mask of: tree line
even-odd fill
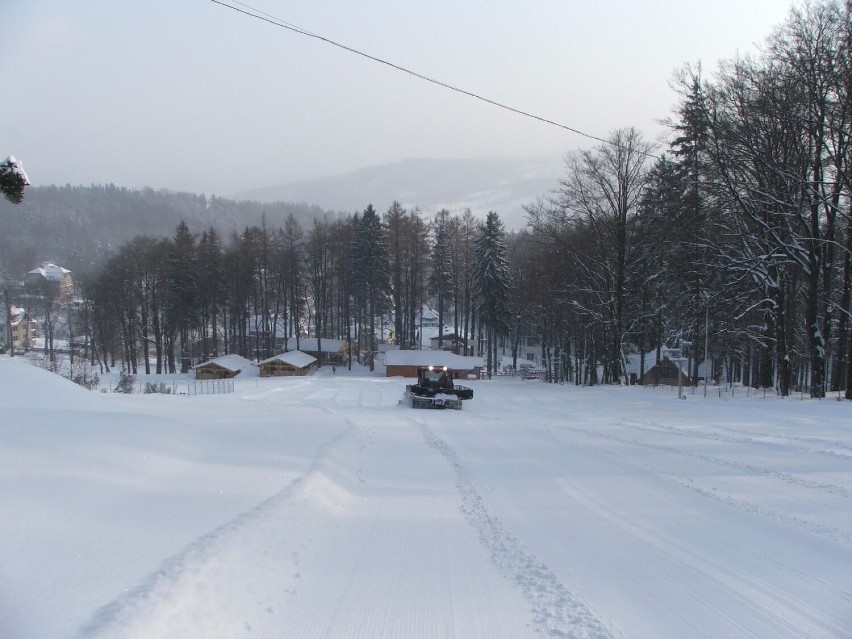
[[[631,343],[643,350],[680,343],[691,346],[691,374],[695,380],[707,344],[716,377],[776,389],[782,396],[802,387],[813,397],[824,397],[826,390],[844,390],[852,400],[850,297],[852,246],[850,139],[852,132],[852,2],[818,2],[792,10],[787,20],[766,40],[762,55],[728,60],[708,79],[699,67],[686,67],[674,78],[680,99],[674,116],[668,123],[672,134],[668,152],[658,157],[636,129],[617,130],[599,149],[570,155],[566,175],[555,193],[529,207],[529,245],[566,277],[543,268],[539,279],[546,284],[536,303],[550,316],[543,331],[554,344],[586,356],[587,379],[594,377],[601,362],[604,381],[613,382],[624,376],[624,354]]]
[[[417,210],[407,210],[395,201],[381,217],[370,204],[363,212],[334,220],[315,220],[307,231],[292,215],[282,227],[252,226],[224,241],[213,227],[195,235],[182,221],[171,238],[136,237],[119,249],[98,274],[82,283],[77,321],[92,347],[87,355],[107,368],[119,361],[133,373],[143,366],[146,373],[188,371],[191,364],[231,352],[257,359],[269,358],[290,340],[311,337],[347,340],[350,358],[362,358],[372,369],[380,335],[404,348],[418,348],[421,309],[434,295],[440,317],[460,335],[488,331],[489,353],[501,333],[497,321],[509,289],[504,253],[505,232],[496,212],[481,225],[469,211],[453,217],[444,209],[429,221]]]

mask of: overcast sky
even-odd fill
[[[392,69],[203,0],[0,0],[0,155],[14,154],[24,165],[34,184],[112,183],[123,186],[165,188],[226,196],[241,190],[348,171],[409,158],[462,158],[558,155],[593,142],[417,80]],[[706,73],[716,68],[718,60],[753,51],[790,11],[788,0],[541,0],[528,3],[505,0],[465,0],[397,1],[249,0],[250,5],[300,27],[445,82],[602,137],[617,127],[636,126],[652,139],[662,132],[657,121],[669,115],[677,98],[668,86],[675,68],[701,60]]]

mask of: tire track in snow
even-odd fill
[[[608,627],[591,609],[578,594],[570,590],[549,567],[529,552],[522,542],[508,531],[502,522],[490,509],[474,485],[464,465],[456,452],[421,420],[410,420],[415,422],[426,444],[442,455],[456,472],[456,485],[462,497],[461,509],[472,528],[476,531],[481,543],[490,553],[492,561],[506,577],[516,583],[532,606],[533,623],[536,630],[548,637],[570,639],[613,639],[621,635]]]

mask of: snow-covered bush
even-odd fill
[[[124,371],[121,371],[119,380],[114,389],[114,393],[133,393],[133,390],[135,382],[135,376]]]
[[[144,394],[152,394],[156,393],[163,394],[172,394],[172,388],[167,386],[164,382],[157,383],[155,382],[147,382],[144,387]]]
[[[94,390],[98,388],[100,378],[97,372],[92,369],[89,365],[85,363],[79,364],[75,363],[73,367],[71,380],[89,390]]]

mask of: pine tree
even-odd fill
[[[223,253],[218,234],[214,228],[210,227],[207,231],[203,232],[198,246],[199,282],[199,295],[198,300],[202,326],[202,348],[204,360],[218,356],[217,331],[217,318],[219,305],[222,295],[224,275],[223,266]]]
[[[454,290],[454,273],[452,269],[453,257],[451,238],[449,231],[449,211],[443,209],[437,213],[433,223],[434,239],[431,254],[431,263],[432,269],[429,281],[429,292],[436,297],[438,314],[439,333],[438,340],[438,349],[443,348],[444,314],[447,301],[451,298]]]
[[[497,338],[507,330],[509,314],[509,293],[512,287],[512,279],[508,261],[504,227],[497,213],[490,210],[477,240],[475,251],[474,282],[474,292],[480,321],[486,330],[487,360],[487,369],[489,376],[496,367],[496,350]]]
[[[171,317],[171,346],[167,351],[170,372],[175,372],[174,357],[174,342],[175,336],[179,337],[181,350],[181,373],[188,372],[190,366],[189,333],[197,318],[196,307],[198,288],[197,252],[195,239],[185,222],[181,221],[176,230],[169,257],[168,273]]]
[[[376,350],[375,336],[376,332],[376,319],[388,311],[390,290],[389,253],[386,235],[380,219],[371,203],[364,211],[357,224],[353,250],[356,276],[360,286],[359,294],[362,302],[363,318],[368,324],[367,344],[370,355],[369,361],[370,371],[374,370],[373,354]]]

